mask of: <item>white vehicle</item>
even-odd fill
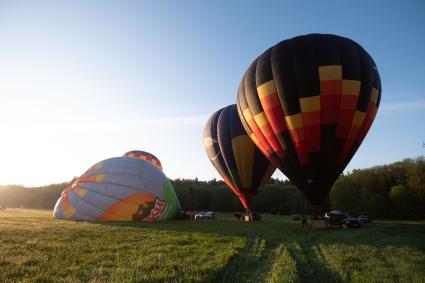
[[[197,215],[196,213],[194,218],[195,220],[202,219],[215,219],[215,213],[211,211],[207,211],[209,212],[198,212]]]

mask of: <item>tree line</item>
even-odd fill
[[[373,216],[384,218],[398,218],[402,219],[409,218],[425,219],[425,158],[422,156],[415,159],[408,159],[387,165],[373,167],[368,169],[356,170],[345,176],[340,177],[334,185],[330,194],[330,202],[335,209],[346,211],[358,216],[364,210]]]
[[[340,177],[335,184],[323,206],[325,211],[333,209],[343,211],[356,216],[364,212],[375,218],[425,219],[425,157],[420,157],[415,159],[408,159],[387,165],[373,167],[366,169],[357,169]],[[224,182],[215,179],[208,181],[200,181],[196,179],[179,179],[171,180],[181,204],[183,210],[193,210],[198,211],[207,210],[228,212],[244,210],[237,198]],[[261,213],[284,214],[309,214],[313,209],[296,187],[288,181],[283,181],[272,178],[253,200],[253,209]],[[64,183],[32,188],[14,185],[10,186],[0,186],[0,204],[9,207],[20,207],[42,209],[52,209],[63,190],[73,182],[72,181]]]

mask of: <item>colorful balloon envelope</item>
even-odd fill
[[[55,206],[53,216],[62,219],[97,221],[146,221],[153,222],[158,220],[173,219],[180,213],[180,203],[168,178],[156,167],[147,161],[135,158],[121,157],[107,159],[98,163],[90,168],[69,187],[65,189]]]
[[[160,160],[154,155],[150,153],[143,151],[138,150],[134,150],[132,151],[127,152],[122,156],[127,157],[137,158],[140,159],[145,160],[151,163],[155,166],[162,171],[163,171],[163,169]]]
[[[266,155],[303,193],[312,205],[321,205],[332,186],[356,152],[370,128],[378,109],[381,96],[381,85],[378,70],[372,58],[360,45],[349,39],[334,35],[310,34],[283,41],[267,50],[253,62],[244,75],[239,87],[237,99],[238,112],[245,129],[253,141]]]
[[[259,188],[265,184],[270,178],[276,168],[261,152],[253,143],[243,128],[237,112],[236,105],[230,105],[214,113],[209,119],[204,129],[204,144],[208,157],[217,171],[226,183],[239,198],[245,208],[250,208],[251,199],[257,193]]]

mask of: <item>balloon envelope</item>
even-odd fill
[[[154,221],[175,218],[180,211],[180,203],[170,182],[164,174],[149,162],[139,159],[124,157],[117,157],[105,160],[94,165],[75,181],[72,186],[65,189],[56,204],[53,215],[57,218],[62,219],[98,221]]]
[[[155,166],[162,171],[163,171],[162,165],[159,159],[154,155],[145,151],[135,150],[127,152],[122,156],[127,157],[137,158],[140,159],[145,160],[151,163]]]
[[[312,205],[321,205],[335,181],[342,172],[357,150],[367,133],[375,117],[381,99],[381,87],[379,74],[374,62],[367,52],[358,44],[350,39],[333,35],[311,34],[283,41],[267,50],[253,62],[244,75],[239,87],[237,100],[238,112],[245,129],[255,143],[303,193]]]
[[[254,144],[248,136],[243,128],[237,112],[236,105],[230,105],[214,113],[209,119],[204,129],[204,144],[208,157],[215,168],[227,184],[239,198],[245,208],[249,208],[251,198],[258,192],[258,188],[264,185],[270,178],[276,168],[271,163]]]

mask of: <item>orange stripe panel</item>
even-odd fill
[[[280,106],[280,102],[277,93],[273,93],[269,95],[261,98],[260,99],[261,104],[264,110],[267,110],[276,106]]]

